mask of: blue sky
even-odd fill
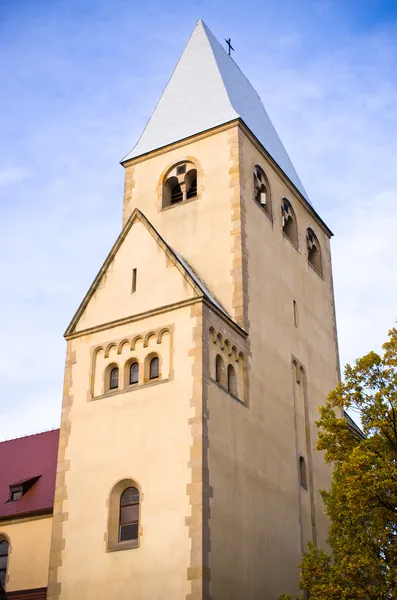
[[[363,0],[359,2],[308,0],[269,0],[265,2],[198,0],[194,3],[117,0],[20,1],[0,0],[0,216],[2,244],[0,255],[0,373],[3,382],[0,398],[0,440],[59,425],[65,349],[63,332],[120,230],[123,182],[123,170],[118,161],[133,147],[162,91],[198,17],[202,17],[220,41],[231,35],[235,59],[258,91],[319,214],[336,234],[332,246],[339,338],[342,364],[373,348],[378,349],[397,316],[397,278],[395,264],[397,252],[397,3],[391,1]]]

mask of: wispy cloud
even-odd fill
[[[12,185],[13,184],[24,180],[29,177],[29,172],[25,169],[18,167],[11,167],[0,170],[0,187]]]

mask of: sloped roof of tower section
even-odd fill
[[[199,19],[162,95],[135,147],[121,162],[131,159],[234,120],[241,119],[306,200],[310,203],[308,196],[290,159],[267,113],[257,92],[203,21]]]
[[[345,410],[344,411],[344,418],[347,420],[349,428],[361,439],[365,439],[365,435],[361,429]]]
[[[207,299],[211,305],[224,314],[236,327],[240,328],[199,277],[183,257],[170,247],[142,212],[136,207],[126,223],[88,291],[74,316],[64,335],[67,337],[73,334],[80,318],[98,287],[102,279],[117,253],[134,222],[138,221],[142,222],[157,242],[167,254],[171,258],[175,261],[175,265],[183,274],[197,293],[199,297],[203,297]]]

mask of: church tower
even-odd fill
[[[66,332],[67,353],[47,600],[131,600],[276,600],[281,593],[298,593],[298,564],[308,539],[323,547],[328,531],[319,490],[329,486],[330,472],[315,449],[318,408],[338,382],[338,360],[330,252],[330,231],[313,207],[256,91],[206,26],[200,19],[136,147],[121,161],[125,171],[123,222],[120,234]]]

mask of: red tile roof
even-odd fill
[[[5,519],[43,512],[50,512],[53,508],[59,433],[59,429],[54,430],[11,440],[0,443],[0,519]],[[17,482],[29,480],[39,476],[39,478],[26,493],[17,501],[9,502],[10,491],[9,487]]]

